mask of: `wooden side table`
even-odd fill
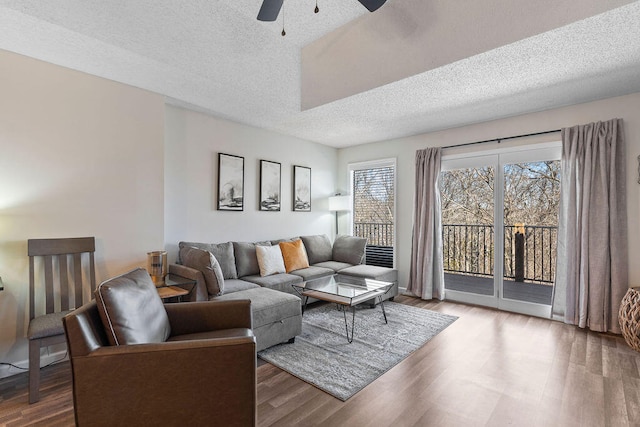
[[[192,292],[196,285],[196,281],[194,280],[173,274],[170,274],[165,277],[165,285],[157,287],[157,291],[160,297],[167,302],[174,300],[180,302],[183,296],[189,295]]]

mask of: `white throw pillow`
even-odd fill
[[[261,277],[279,273],[285,273],[285,267],[283,257],[279,246],[262,246],[256,245],[256,253]]]

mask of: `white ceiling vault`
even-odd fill
[[[282,14],[275,23],[256,21],[260,0],[0,0],[0,48],[159,93],[166,97],[167,102],[220,117],[336,147],[386,140],[640,91],[640,2],[627,0],[582,0],[578,11],[575,0],[458,0],[390,0],[379,10],[371,14],[355,0],[317,0],[321,12],[314,15],[315,0],[284,1],[286,37],[282,37]],[[497,18],[506,25],[494,25]]]

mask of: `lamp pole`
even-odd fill
[[[350,200],[349,196],[344,196],[338,193],[334,196],[329,197],[329,210],[335,212],[335,220],[336,226],[335,230],[337,236],[338,232],[338,228],[339,224],[338,213],[341,211],[350,211],[350,205],[349,207]]]

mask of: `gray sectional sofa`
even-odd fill
[[[397,271],[393,269],[364,265],[366,239],[349,236],[338,236],[332,244],[326,235],[314,235],[259,242],[237,242],[215,243],[180,242],[178,262],[169,266],[169,273],[196,280],[195,287],[185,301],[250,299],[252,303],[254,330],[257,342],[257,351],[287,341],[292,341],[301,331],[301,309],[300,298],[293,288],[294,284],[339,273],[352,276],[394,282],[394,287],[384,296],[386,300],[398,294]],[[288,272],[261,276],[256,246],[273,246],[283,242],[291,242],[302,240],[309,266]]]

